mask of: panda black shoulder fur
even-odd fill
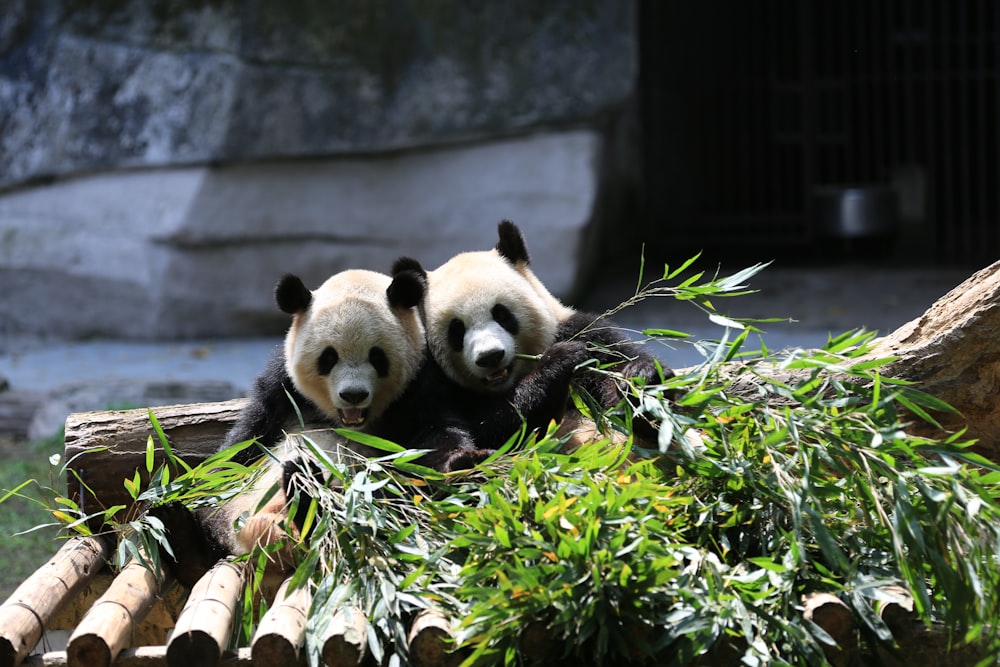
[[[461,253],[427,274],[429,289],[421,307],[430,352],[445,373],[457,383],[480,394],[502,392],[524,380],[532,364],[517,355],[540,355],[551,345],[574,341],[588,344],[589,357],[594,357],[602,364],[615,364],[614,370],[624,377],[641,378],[648,384],[657,384],[672,372],[624,335],[613,323],[597,314],[578,311],[561,303],[532,272],[526,244],[518,227],[508,220],[498,225],[499,242],[492,250]],[[625,393],[615,377],[586,371],[577,375],[575,382],[605,408],[617,407]]]
[[[523,418],[532,430],[562,416],[573,370],[587,358],[582,342],[552,346],[524,380],[485,400],[469,401],[466,390],[453,382],[427,354],[422,322],[413,308],[425,296],[425,276],[404,261],[395,266],[392,277],[368,271],[348,271],[335,275],[311,293],[296,276],[284,276],[274,292],[280,308],[294,317],[283,346],[276,351],[255,383],[245,408],[226,438],[226,446],[256,438],[261,446],[271,448],[284,441],[285,433],[301,430],[293,401],[320,444],[334,450],[345,445],[330,429],[339,427],[362,430],[411,448],[431,450],[419,462],[444,472],[468,466],[482,459],[520,429]],[[189,587],[222,555],[247,553],[258,543],[272,543],[280,538],[290,477],[303,466],[279,451],[277,465],[271,465],[258,486],[219,509],[200,510],[193,516],[182,506],[168,505],[151,509],[166,525],[176,557],[174,572]],[[236,533],[233,522],[243,513],[252,513],[265,491],[280,480],[283,493],[277,494]],[[243,449],[238,462],[249,463],[265,454],[262,448]]]

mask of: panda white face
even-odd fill
[[[402,392],[417,373],[424,354],[423,331],[415,311],[410,308],[392,307],[386,294],[392,279],[379,273],[353,270],[337,274],[312,293],[308,308],[296,315],[285,341],[287,370],[297,389],[339,425],[354,429],[364,429],[371,425]]]
[[[428,346],[435,359],[449,377],[466,388],[482,392],[504,392],[531,371],[532,363],[515,355],[540,355],[554,340],[558,325],[555,314],[521,272],[494,251],[462,253],[429,274],[429,286],[424,305],[424,314]]]

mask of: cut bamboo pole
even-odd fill
[[[222,560],[197,582],[180,614],[167,646],[167,657],[170,665],[189,667],[216,667],[228,642],[237,603],[242,589],[245,567],[229,560]]]
[[[19,664],[40,639],[45,626],[64,603],[68,600],[85,584],[88,579],[102,569],[111,552],[110,540],[98,536],[70,538],[48,562],[28,577],[0,607],[0,667],[13,667]]]
[[[257,667],[269,667],[277,665],[292,665],[299,664],[304,656],[301,650],[305,640],[305,627],[312,596],[307,584],[289,593],[291,577],[283,581],[276,594],[272,605],[259,623],[251,644],[253,664]]]
[[[170,575],[162,571],[158,575],[134,558],[112,582],[108,589],[93,605],[80,622],[70,638],[66,649],[70,666],[109,667],[123,649],[130,644],[136,629],[156,602],[159,592],[170,580]]]
[[[367,623],[364,615],[361,610],[351,607],[344,609],[338,609],[335,613],[322,640],[322,656],[324,664],[328,667],[353,667],[362,663],[365,657],[367,649]]]
[[[409,650],[411,662],[417,667],[456,667],[462,662],[463,656],[461,652],[453,650],[454,646],[451,636],[451,623],[443,614],[432,610],[426,610],[421,612],[415,617],[408,636]]]
[[[858,656],[858,638],[853,614],[846,604],[835,595],[827,593],[812,593],[803,598],[803,617],[814,622],[831,636],[836,642],[838,646],[821,645],[827,660],[836,667],[856,664]]]

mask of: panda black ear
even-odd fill
[[[523,262],[526,264],[531,263],[522,233],[514,223],[508,220],[504,220],[499,223],[498,228],[499,241],[495,247],[498,253],[512,263]]]
[[[390,275],[394,277],[405,271],[413,271],[421,275],[426,281],[427,273],[420,263],[416,259],[405,256],[401,256],[392,265]]]
[[[400,308],[407,309],[420,305],[426,293],[427,285],[426,274],[412,269],[404,269],[397,272],[395,263],[393,269],[393,279],[386,291],[388,302],[391,308]]]
[[[292,274],[285,274],[275,287],[275,297],[278,307],[284,312],[292,315],[303,312],[308,309],[312,301],[312,294],[299,277]]]

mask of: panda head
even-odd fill
[[[424,357],[425,343],[423,328],[415,308],[424,296],[426,289],[425,277],[417,272],[401,270],[393,279],[375,271],[349,270],[334,275],[314,291],[308,290],[297,276],[285,275],[278,284],[275,293],[278,306],[294,318],[285,340],[286,369],[296,388],[338,425],[354,429],[365,429],[379,417],[393,401],[397,399],[417,373]]]
[[[532,369],[532,362],[515,355],[540,355],[554,342],[560,321],[570,311],[546,290],[530,269],[527,249],[519,229],[512,223],[505,221],[499,225],[499,242],[493,250],[461,253],[427,275],[428,287],[422,310],[428,347],[434,359],[451,379],[467,389],[480,392],[504,392]],[[415,260],[402,257],[393,267],[394,276],[398,271],[422,272]]]

